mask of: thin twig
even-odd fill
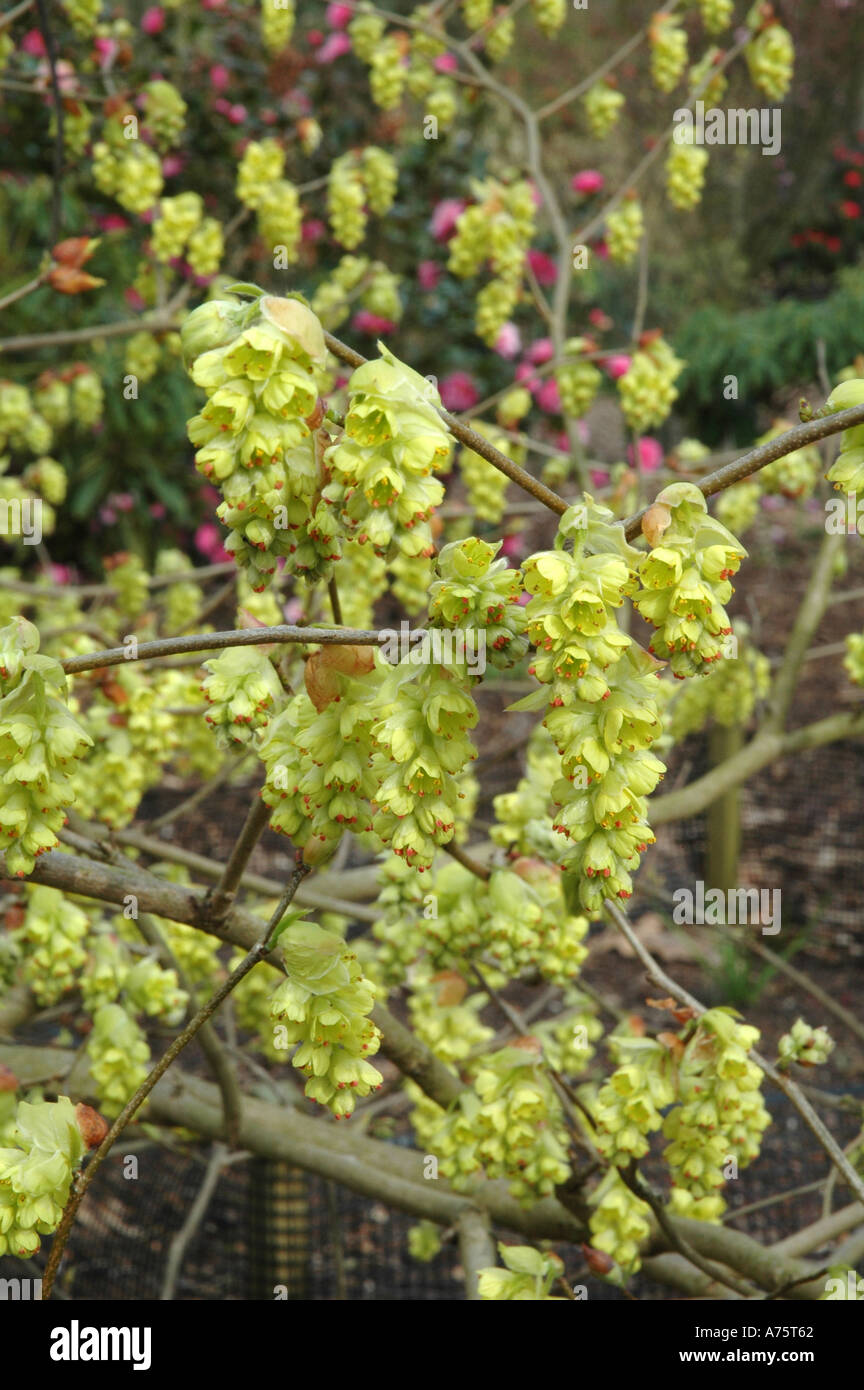
[[[200,1228],[221,1175],[228,1152],[227,1146],[217,1142],[213,1146],[203,1179],[180,1230],[173,1237],[169,1248],[160,1296],[161,1301],[173,1301],[177,1282],[188,1247]]]

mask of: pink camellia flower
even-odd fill
[[[664,456],[663,448],[657,440],[650,436],[646,436],[639,439],[639,456],[641,471],[646,472],[653,472],[661,466]],[[632,444],[627,451],[628,462],[633,463],[635,456]]]
[[[600,488],[605,487],[609,481],[609,474],[607,470],[599,469],[592,469],[590,472],[591,481],[594,486]]]
[[[331,29],[345,29],[351,20],[354,12],[351,6],[340,3],[330,3],[326,11],[326,22]]]
[[[260,109],[260,118],[263,123],[271,126],[276,124],[278,119],[278,113],[273,108],[268,107]]]
[[[117,508],[119,511],[128,512],[134,508],[135,500],[131,493],[112,493],[107,500],[109,504]]]
[[[631,356],[624,354],[615,354],[605,359],[602,364],[608,374],[613,380],[617,380],[629,371],[631,363]]]
[[[433,66],[440,73],[445,73],[455,71],[458,67],[458,63],[454,54],[446,53],[435,58]]]
[[[224,549],[222,539],[223,533],[214,523],[201,523],[194,533],[194,542],[197,548],[211,563],[215,563],[227,560],[231,558]]]
[[[663,461],[663,445],[649,435],[639,441],[639,466],[644,473],[654,473]],[[632,463],[634,458],[632,444],[626,452],[627,463]]]
[[[141,28],[143,32],[149,35],[155,35],[159,33],[164,29],[166,20],[165,11],[159,6],[153,6],[144,11],[141,22]]]
[[[512,359],[518,354],[521,348],[521,335],[517,326],[511,322],[507,322],[502,327],[496,340],[494,347],[495,352],[506,359]]]
[[[436,262],[429,260],[419,262],[417,269],[417,279],[422,290],[431,291],[435,289],[442,273],[442,267]]]
[[[94,39],[94,47],[99,59],[99,66],[101,71],[106,71],[112,64],[117,52],[118,46],[116,41],[108,37],[98,37]]]
[[[301,238],[305,242],[315,243],[326,235],[326,225],[319,219],[309,219],[302,224]]]
[[[599,239],[594,245],[593,249],[596,256],[602,260],[607,260],[609,256],[608,247],[605,239]]]
[[[117,519],[116,513],[110,507],[102,506],[99,510],[98,515],[101,522],[106,525],[111,525],[115,523]]]
[[[132,287],[128,287],[124,292],[124,298],[127,304],[133,309],[139,311],[143,310],[146,306],[144,300],[137,290]]]
[[[571,187],[574,191],[587,194],[592,194],[600,191],[605,185],[605,177],[598,170],[582,170],[572,177]]]
[[[501,545],[501,553],[504,557],[517,559],[521,558],[524,553],[525,548],[523,539],[518,535],[513,534],[503,538]]]
[[[184,169],[185,161],[181,155],[175,154],[169,154],[163,158],[161,168],[164,179],[174,177]]]
[[[121,215],[114,213],[98,214],[94,219],[99,229],[104,232],[120,231],[124,231],[128,229],[130,225],[129,221]]]
[[[557,267],[553,259],[545,253],[533,249],[528,251],[527,258],[538,284],[542,287],[548,287],[555,284],[557,277]]]
[[[319,49],[316,59],[317,63],[322,65],[329,64],[353,50],[351,41],[347,34],[340,32],[335,32],[330,35]]]
[[[231,104],[225,97],[216,97],[213,102],[213,109],[220,114],[227,116],[231,109]]]
[[[479,392],[473,379],[466,371],[454,371],[440,381],[439,390],[442,401],[446,409],[450,411],[461,412],[471,409],[477,403],[480,398]]]
[[[543,410],[549,413],[560,413],[562,408],[560,394],[557,382],[551,378],[543,382],[534,393],[534,397],[538,406]]]
[[[155,502],[150,504],[149,509],[151,515],[156,519],[163,519],[166,515],[166,508],[164,504],[160,502]]]
[[[245,105],[238,103],[231,105],[229,109],[226,113],[228,120],[235,125],[239,125],[244,124],[248,117],[248,111]]]
[[[430,228],[433,238],[440,242],[446,241],[454,232],[457,220],[466,207],[464,199],[442,199],[434,208],[430,224]]]
[[[525,355],[527,361],[535,365],[540,365],[550,360],[554,354],[554,347],[551,338],[546,337],[535,340],[528,348]]]
[[[20,47],[23,52],[31,56],[42,57],[46,56],[46,50],[44,41],[40,32],[38,29],[33,29],[24,35],[20,43]]]
[[[53,563],[49,565],[49,570],[52,582],[56,585],[64,585],[71,582],[73,573],[70,567],[63,565]]]
[[[352,325],[355,331],[373,335],[388,334],[394,331],[395,325],[392,321],[366,310],[361,310],[353,316]]]
[[[307,42],[311,48],[318,48],[324,43],[324,35],[322,31],[314,29],[307,32]]]
[[[534,393],[539,386],[539,380],[535,374],[531,365],[527,361],[517,365],[515,372],[515,377],[516,381],[528,386]]]
[[[230,70],[223,64],[213,64],[209,71],[209,78],[211,86],[218,92],[225,90],[229,84],[231,79]]]

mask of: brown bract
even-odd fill
[[[655,503],[647,509],[641,521],[641,529],[651,547],[656,546],[671,523],[671,510],[663,504]]]
[[[341,694],[341,676],[359,677],[369,673],[374,667],[374,651],[373,647],[345,645],[340,644],[326,647],[312,654],[304,666],[304,680],[307,693],[315,708],[320,712]]]

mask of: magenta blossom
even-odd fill
[[[560,394],[557,382],[550,378],[544,382],[534,393],[537,405],[543,410],[549,413],[560,413],[562,409]]]
[[[194,534],[194,542],[199,551],[212,563],[222,562],[231,558],[224,549],[222,539],[223,534],[214,523],[202,523],[196,530]]]
[[[116,40],[105,37],[97,37],[94,41],[94,46],[99,58],[99,66],[101,71],[106,71],[111,65],[117,52],[118,46]]]
[[[355,331],[375,335],[380,335],[392,333],[396,326],[394,322],[367,310],[361,310],[353,316],[352,325]]]
[[[61,586],[72,582],[73,578],[73,572],[71,568],[67,566],[55,563],[51,563],[49,567],[49,571],[52,583]]]
[[[641,470],[645,472],[652,472],[659,468],[663,462],[664,454],[663,448],[657,440],[650,436],[646,436],[639,439],[639,458]],[[635,456],[632,444],[628,448],[627,457],[629,463],[633,464]]]
[[[149,507],[150,514],[156,519],[164,519],[166,515],[166,508],[164,504],[160,502],[152,502]]]
[[[129,221],[121,215],[113,213],[98,214],[94,219],[99,229],[104,232],[119,231],[126,231],[129,227]]]
[[[449,53],[445,53],[434,59],[434,69],[440,73],[445,73],[455,71],[458,67],[458,63],[455,55]]]
[[[163,159],[161,167],[164,178],[169,178],[174,177],[182,171],[185,165],[185,160],[181,155],[175,154],[169,154]]]
[[[535,365],[540,365],[550,360],[554,355],[554,347],[551,338],[546,337],[534,341],[528,348],[525,354],[527,361]]]
[[[464,199],[442,199],[434,208],[430,225],[432,235],[436,241],[442,242],[447,240],[454,232],[457,220],[466,207]]]
[[[343,56],[351,51],[352,47],[351,41],[347,34],[340,32],[334,32],[326,40],[320,48],[316,58],[317,63],[323,65],[332,63],[338,58]]]
[[[124,298],[127,304],[133,309],[137,311],[141,311],[145,309],[146,305],[144,300],[137,290],[132,287],[127,287],[124,292]]]
[[[211,86],[218,92],[225,90],[230,83],[231,78],[230,71],[224,64],[215,64],[210,67],[209,76]]]
[[[531,365],[527,361],[517,365],[515,372],[515,377],[516,381],[528,386],[531,391],[535,393],[539,386],[540,382]]]
[[[326,226],[320,219],[309,219],[302,224],[302,231],[301,235],[304,242],[317,243],[326,233]]]
[[[613,380],[617,380],[623,376],[629,371],[631,364],[631,357],[626,354],[614,354],[604,360],[602,364],[608,374]]]
[[[609,481],[609,474],[607,470],[599,469],[592,469],[590,472],[591,481],[594,486],[600,488],[605,487]]]
[[[149,35],[155,35],[161,32],[165,26],[166,18],[164,10],[158,6],[153,6],[144,11],[141,22],[141,28],[143,32]]]
[[[330,28],[340,30],[345,29],[351,20],[354,12],[351,6],[340,3],[330,3],[326,11],[326,22]]]
[[[545,253],[533,249],[528,251],[527,258],[538,284],[542,287],[548,287],[555,284],[557,277],[557,267],[553,259]]]
[[[417,279],[422,290],[431,291],[436,288],[442,273],[442,267],[436,262],[429,260],[419,262],[417,269]]]
[[[463,371],[454,371],[442,380],[439,385],[440,396],[446,409],[451,411],[462,412],[471,409],[480,400],[479,392],[473,379],[469,374]]]
[[[324,43],[324,35],[322,31],[317,29],[307,31],[307,42],[311,48],[318,48]]]
[[[525,552],[525,545],[521,536],[514,534],[503,537],[501,545],[501,555],[508,558],[520,559]]]
[[[521,335],[517,326],[513,322],[508,322],[503,325],[495,342],[494,349],[498,354],[506,359],[512,359],[518,354],[521,348]]]
[[[592,194],[598,192],[605,186],[605,178],[601,172],[591,169],[581,171],[572,177],[571,188],[578,193]]]
[[[31,56],[42,57],[46,56],[46,50],[43,38],[38,29],[33,29],[24,35],[20,43],[21,51]]]
[[[595,244],[593,249],[596,256],[602,260],[607,260],[609,256],[608,246],[605,239],[600,239]]]

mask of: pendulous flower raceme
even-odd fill
[[[239,647],[230,649],[203,663],[208,673],[200,687],[210,707],[205,718],[216,733],[221,746],[226,747],[251,743],[257,730],[266,726],[273,712],[278,710],[284,702],[284,691],[272,663],[259,647]]]
[[[763,1132],[772,1121],[762,1099],[760,1088],[764,1073],[747,1055],[760,1036],[758,1029],[738,1022],[734,1009],[714,1008],[681,1030],[684,1049],[677,1066],[679,1104],[669,1111],[663,1123],[663,1134],[669,1141],[663,1153],[673,1177],[669,1208],[676,1214],[717,1222],[726,1205],[719,1191],[728,1177],[726,1170],[730,1156],[741,1169],[758,1156]]]
[[[639,553],[628,545],[611,512],[587,497],[585,503],[570,509],[561,520],[555,550],[532,555],[524,566],[525,586],[533,596],[526,610],[529,637],[538,651],[531,670],[544,687],[513,708],[536,708],[549,704],[544,722],[559,751],[563,776],[551,790],[558,808],[555,827],[573,843],[555,857],[564,864],[569,897],[591,912],[598,911],[607,896],[629,897],[632,890],[630,871],[637,867],[640,854],[654,838],[647,823],[645,799],[664,773],[664,766],[649,750],[660,734],[656,689],[657,663],[618,627],[614,612],[635,589]],[[572,539],[572,555],[562,548]]]
[[[267,773],[262,798],[274,810],[269,822],[273,830],[290,836],[295,846],[302,847],[305,863],[323,863],[334,853],[345,830],[366,831],[372,827],[372,809],[370,803],[377,790],[377,778],[371,766],[374,724],[380,716],[378,702],[383,673],[369,647],[330,646],[312,655],[305,666],[305,689],[293,697],[266,730],[259,749]]]
[[[281,558],[290,572],[304,575],[310,582],[327,574],[339,552],[337,530],[331,511],[319,504],[323,478],[317,432],[306,422],[316,410],[318,397],[316,370],[322,367],[326,354],[321,324],[301,301],[264,296],[250,305],[214,300],[199,307],[185,320],[181,334],[185,361],[192,379],[207,392],[208,402],[188,424],[189,437],[196,446],[196,468],[222,489],[223,500],[216,513],[232,532],[225,546],[243,567],[254,591],[264,591]]]
[[[0,1255],[10,1254],[26,1260],[40,1250],[40,1237],[56,1229],[69,1196],[71,1183],[86,1148],[77,1119],[77,1107],[64,1095],[55,1102],[19,1102],[15,1116],[12,1144],[0,1149]]]
[[[686,68],[688,55],[687,36],[678,16],[661,12],[656,13],[648,33],[651,55],[651,74],[653,83],[661,92],[669,93],[677,86]]]
[[[640,433],[661,424],[667,419],[678,394],[675,383],[684,365],[666,341],[655,333],[643,334],[642,345],[633,356],[628,370],[617,382],[622,411],[629,426]]]
[[[48,1006],[54,1004],[73,988],[78,974],[87,957],[83,942],[89,931],[89,920],[86,914],[59,891],[47,886],[29,886],[26,916],[15,938],[23,953],[23,976],[39,1005]]]
[[[493,545],[472,536],[463,541],[454,541],[443,547],[435,563],[437,575],[429,590],[429,618],[432,625],[471,635],[476,643],[481,637],[483,653],[493,665],[507,668],[519,661],[528,649],[524,611],[519,603],[522,592],[521,571],[509,568],[506,559],[495,559],[502,543]]]
[[[0,846],[4,850],[8,874],[22,876],[31,872],[37,857],[56,846],[57,834],[65,821],[65,807],[72,803],[75,795],[67,767],[82,755],[92,741],[66,707],[66,676],[56,660],[38,654],[39,633],[33,625],[21,617],[0,629]]]
[[[735,574],[747,552],[727,529],[708,513],[705,497],[693,483],[676,483],[661,491],[642,525],[653,549],[638,562],[638,575],[642,586],[633,603],[643,618],[658,629],[649,650],[670,664],[673,674],[680,678],[704,671],[705,665],[718,661],[724,654],[724,640],[733,630],[724,606],[734,592],[729,577]]]
[[[352,1115],[357,1097],[364,1097],[381,1086],[383,1078],[368,1059],[380,1049],[380,1032],[369,1018],[375,996],[354,955],[341,937],[310,923],[294,922],[282,938],[281,947],[288,976],[271,997],[270,1016],[278,1022],[277,1045],[287,1048],[299,1043],[291,1063],[306,1076],[305,1093],[310,1100],[328,1107],[337,1119]]]
[[[445,466],[451,456],[452,438],[437,413],[441,401],[435,386],[396,358],[383,344],[378,344],[381,356],[356,368],[348,381],[349,401],[343,437],[325,451],[324,460],[329,477],[322,499],[340,529],[361,543],[370,543],[379,555],[392,558],[400,552],[411,557],[432,554],[433,546],[429,517],[444,495],[443,485],[431,474]]]
[[[483,1057],[477,1065],[471,1088],[462,1093],[447,1112],[426,1097],[420,1097],[411,1117],[420,1145],[439,1158],[439,1171],[448,1178],[456,1190],[463,1190],[480,1171],[489,1179],[508,1178],[510,1193],[526,1208],[552,1193],[569,1175],[567,1138],[561,1105],[543,1063],[541,1046],[535,1037],[525,1037],[512,1046]]]

